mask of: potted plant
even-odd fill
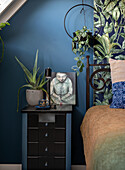
[[[2,44],[2,56],[1,54],[0,64],[2,62],[4,54],[4,42],[1,36],[0,35],[0,40]],[[0,30],[2,30],[2,28],[3,28],[7,25],[11,25],[7,22],[3,23],[0,23]]]
[[[19,105],[19,98],[20,90],[25,87],[28,87],[28,89],[26,89],[26,99],[28,104],[32,106],[38,105],[40,100],[43,98],[43,90],[47,95],[47,92],[43,86],[47,83],[47,81],[45,77],[45,74],[44,76],[42,72],[37,78],[37,74],[39,70],[39,68],[37,68],[38,55],[38,51],[37,49],[35,61],[32,74],[22,63],[21,63],[17,57],[15,57],[15,58],[20,65],[24,72],[26,76],[26,83],[28,83],[20,87],[18,91],[17,104],[17,111],[18,113]],[[43,76],[42,78],[42,74]]]
[[[92,35],[92,31],[85,26],[80,30],[78,30],[72,34],[74,35],[74,36],[72,40],[72,51],[76,54],[78,54],[78,56],[74,58],[77,62],[77,65],[72,67],[73,70],[77,72],[77,76],[78,75],[80,74],[78,73],[83,71],[84,63],[82,61],[84,58],[85,51],[88,51],[88,49],[93,47],[94,41],[94,36]]]

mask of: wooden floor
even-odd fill
[[[71,170],[86,170],[86,166],[84,165],[72,165],[72,166]]]
[[[22,165],[20,164],[0,164],[0,170],[22,170]]]
[[[0,164],[0,170],[22,170],[22,165],[20,164]],[[72,166],[71,170],[86,170],[86,169],[85,165],[72,165]]]

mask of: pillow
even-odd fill
[[[113,97],[112,102],[110,106],[110,108],[120,108],[125,109],[125,60],[115,60],[110,58],[109,60],[111,71],[112,87]]]

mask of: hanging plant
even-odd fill
[[[4,42],[1,36],[0,35],[0,40],[2,44],[2,54],[0,60],[0,64],[2,62],[4,55]],[[0,30],[2,30],[2,28],[3,28],[7,25],[11,25],[7,22],[3,23],[0,23]]]
[[[86,28],[88,27],[84,26],[81,30],[78,30],[72,34],[75,36],[72,39],[72,50],[77,56],[78,54],[78,56],[74,58],[77,62],[77,65],[72,67],[73,70],[77,72],[77,76],[78,75],[80,74],[78,73],[83,71],[84,64],[83,61],[85,52],[89,50],[91,48],[92,48],[95,43],[95,39],[93,35],[92,34],[92,30]]]
[[[73,66],[72,67],[73,70],[77,72],[77,75],[79,75],[79,73],[83,71],[84,65],[83,61],[84,57],[85,51],[87,51],[91,48],[93,48],[93,46],[96,42],[96,41],[95,37],[99,34],[100,30],[100,26],[104,23],[104,16],[103,18],[99,11],[97,10],[99,9],[97,9],[92,6],[88,4],[84,4],[82,0],[82,4],[78,4],[70,8],[67,12],[64,18],[64,28],[67,34],[72,40],[72,50],[75,54],[79,55],[78,56],[74,58],[77,62],[77,65]],[[70,11],[74,9],[75,8],[79,7],[80,6],[83,8],[80,11],[80,15],[83,11],[84,15],[84,19],[85,17],[85,9],[87,9],[83,7],[87,7],[92,10],[98,14],[98,18],[100,22],[99,24],[100,24],[99,28],[98,29],[96,32],[96,34],[92,35],[92,30],[86,28],[88,27],[84,26],[81,30],[77,30],[77,31],[73,33],[73,38],[69,33],[67,29],[66,28],[66,19]]]

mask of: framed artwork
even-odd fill
[[[75,105],[76,103],[76,73],[74,72],[52,72],[52,76],[50,82],[50,94],[51,102],[55,104],[70,105]]]

